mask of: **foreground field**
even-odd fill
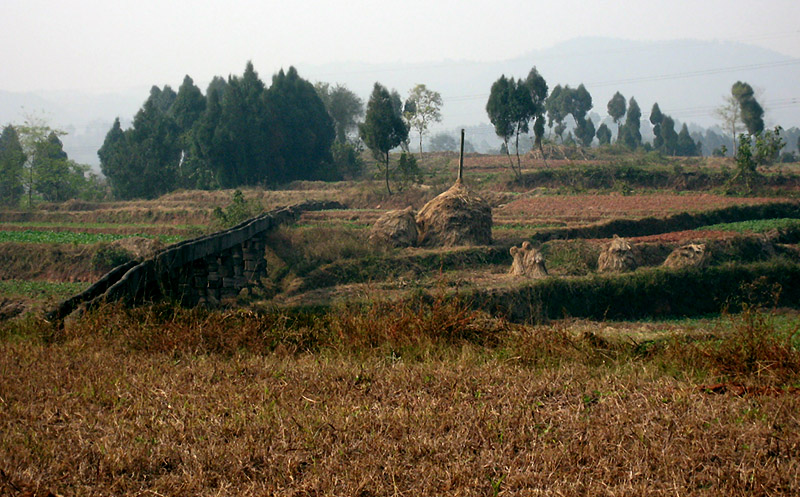
[[[0,492],[75,495],[539,495],[796,495],[800,490],[800,453],[798,315],[751,310],[740,316],[669,323],[596,323],[572,321],[536,327],[514,326],[448,302],[354,309],[316,316],[175,310],[164,306],[136,310],[102,309],[57,332],[34,321],[0,328]]]
[[[152,201],[52,204],[33,211],[0,211],[0,495],[595,495],[797,495],[800,491],[800,284],[800,218],[796,201],[798,167],[771,176],[757,196],[731,196],[722,191],[725,164],[636,166],[556,161],[542,169],[528,156],[527,186],[507,183],[504,157],[477,157],[470,183],[494,207],[493,245],[479,247],[394,249],[368,243],[369,228],[384,211],[410,205],[416,209],[449,186],[454,156],[442,154],[425,164],[426,183],[387,197],[380,182],[297,183],[280,190],[245,189],[245,205],[234,205],[234,191],[176,192]],[[108,306],[69,316],[62,326],[44,321],[42,311],[100,278],[112,266],[147,253],[125,253],[126,247],[148,249],[225,228],[215,208],[247,215],[309,199],[339,201],[349,208],[304,214],[297,223],[271,232],[265,255],[268,275],[218,309],[182,309],[163,302],[130,309]],[[634,273],[597,275],[598,253],[615,233],[636,244],[640,266]],[[532,240],[546,257],[550,277],[534,282],[509,276],[510,246]],[[673,270],[660,267],[673,248],[689,242],[705,243],[710,254],[706,269]]]

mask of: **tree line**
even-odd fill
[[[534,66],[525,79],[507,78],[504,74],[493,83],[485,109],[498,137],[503,140],[502,150],[508,155],[510,167],[518,181],[522,178],[519,150],[519,140],[533,124],[533,143],[540,151],[546,163],[546,157],[542,145],[545,117],[551,136],[557,137],[561,144],[574,143],[583,147],[590,147],[596,137],[600,146],[610,146],[613,134],[604,122],[596,130],[593,121],[585,116],[593,106],[591,95],[582,83],[576,88],[557,85],[548,94],[548,84]],[[734,158],[738,168],[731,181],[741,180],[749,189],[760,165],[769,165],[778,160],[785,143],[781,135],[782,129],[779,125],[772,130],[764,130],[764,110],[757,100],[753,88],[746,82],[738,81],[732,85],[730,95],[725,97],[724,104],[714,112],[728,127],[734,140]],[[672,156],[701,156],[702,143],[693,139],[685,122],[679,132],[675,131],[675,119],[661,111],[657,102],[653,104],[649,117],[654,137],[653,143],[643,143],[641,132],[642,111],[634,97],[627,100],[617,91],[607,103],[607,112],[617,130],[616,143],[630,150],[642,149]],[[565,140],[564,133],[567,129],[566,119],[570,115],[575,124]],[[516,165],[510,157],[509,142],[513,137],[516,154]],[[727,152],[723,145],[714,155],[725,156]],[[796,161],[794,154],[787,154],[781,160]],[[747,132],[737,134],[738,129]]]
[[[364,123],[358,122],[365,114],[363,101],[344,86],[321,83],[314,85],[299,76],[295,68],[275,74],[269,87],[262,82],[252,64],[248,63],[242,76],[215,77],[204,95],[187,74],[176,94],[169,86],[152,88],[149,97],[135,116],[131,128],[123,130],[117,118],[98,153],[102,171],[109,180],[114,196],[119,198],[154,197],[179,188],[229,188],[251,185],[271,186],[298,180],[333,180],[359,174],[361,143],[352,135],[355,131],[388,171],[388,150],[402,143],[407,147],[409,129],[415,128],[423,135],[431,122],[440,121],[441,96],[419,84],[404,103],[396,91],[390,92],[378,84],[367,105]],[[390,113],[384,113],[383,104],[389,105]]]
[[[605,123],[596,128],[594,122],[586,116],[593,107],[592,97],[583,84],[576,87],[557,85],[550,91],[544,78],[534,66],[525,79],[516,79],[502,75],[492,85],[486,108],[487,113],[496,133],[503,141],[505,151],[509,156],[510,165],[516,176],[520,178],[519,139],[527,133],[532,124],[534,145],[542,151],[542,141],[545,130],[545,122],[551,136],[556,137],[562,143],[575,143],[585,147],[591,147],[595,137],[600,145],[610,145],[613,133]],[[691,156],[700,155],[700,144],[692,139],[685,124],[679,133],[675,133],[675,122],[670,116],[663,114],[656,102],[649,116],[656,136],[653,144],[643,143],[640,129],[642,112],[634,96],[627,100],[617,91],[607,104],[607,113],[617,128],[617,142],[631,149],[643,147],[670,155]],[[510,160],[509,143],[513,137],[517,157],[516,165]],[[571,116],[574,124],[566,139],[564,135],[568,128],[566,119]]]
[[[358,176],[363,168],[362,149],[369,149],[381,169],[387,192],[391,193],[390,178],[404,182],[420,180],[416,160],[410,153],[410,131],[418,132],[420,156],[423,151],[423,138],[432,123],[441,121],[442,95],[419,83],[404,101],[399,93],[376,82],[367,104],[344,86],[319,82],[314,85],[299,76],[294,66],[273,75],[269,87],[260,78],[250,62],[241,76],[214,77],[204,94],[187,74],[177,92],[169,86],[154,86],[127,130],[117,117],[97,154],[109,188],[115,198],[152,198],[180,188],[191,189],[233,188],[250,185],[272,186],[298,180],[331,180]],[[590,147],[596,139],[600,146],[611,145],[614,134],[605,122],[597,127],[588,114],[594,105],[586,86],[557,85],[551,90],[535,66],[523,80],[503,75],[492,84],[486,110],[515,176],[521,179],[520,138],[532,132],[533,144],[547,161],[543,146],[547,136],[554,142]],[[58,137],[63,134],[38,122],[27,122],[21,126],[7,126],[0,137],[0,203],[18,205],[25,194],[30,205],[35,197],[54,202],[76,197],[101,197],[105,186],[83,166],[69,160]],[[677,133],[674,119],[662,112],[655,102],[649,116],[655,140],[643,144],[641,132],[642,112],[635,98],[616,92],[606,106],[619,145],[632,150],[640,148],[674,156],[701,155],[701,143],[692,138],[685,123]],[[746,128],[752,146],[768,143],[771,151],[780,143],[779,130],[764,132],[763,111],[750,84],[737,82],[717,114],[734,136]],[[775,155],[764,146],[753,154],[761,162]],[[390,151],[399,146],[403,152],[392,168]],[[454,148],[454,139],[442,144],[437,136],[431,146]],[[516,153],[516,162],[510,155],[512,145]]]

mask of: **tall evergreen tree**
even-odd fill
[[[640,128],[641,111],[634,97],[631,97],[628,104],[628,108],[626,116],[626,120],[620,131],[620,136],[617,140],[621,139],[624,144],[631,149],[635,149],[641,146],[642,140]]]
[[[54,202],[66,200],[77,193],[71,186],[69,181],[70,167],[67,154],[63,149],[63,144],[56,133],[51,131],[45,140],[40,141],[36,144],[34,157],[35,183],[36,191],[42,195],[45,200]]]
[[[179,145],[181,149],[181,154],[179,162],[178,181],[178,186],[185,188],[201,188],[206,185],[199,175],[199,170],[204,168],[193,147],[193,139],[192,134],[195,123],[202,117],[206,104],[206,99],[200,90],[194,83],[191,77],[186,75],[170,108],[168,114],[175,122],[179,129]]]
[[[508,152],[508,141],[513,136],[514,130],[514,126],[512,120],[512,116],[508,109],[508,103],[511,99],[513,79],[509,80],[503,74],[501,77],[493,83],[490,91],[490,95],[486,107],[488,116],[495,129],[496,135],[502,139]]]
[[[563,112],[564,105],[563,101],[566,93],[569,93],[569,87],[564,88],[560,85],[556,85],[545,101],[545,108],[547,112],[548,126],[552,132],[555,124],[555,131],[563,143],[563,132],[565,129],[563,122],[566,116]]]
[[[649,120],[653,126],[654,140],[653,147],[657,150],[662,148],[664,141],[661,135],[661,128],[664,117],[657,103],[654,103],[650,113]]]
[[[212,91],[216,91],[221,99],[225,91],[227,86],[227,80],[220,76],[214,76],[208,86],[206,90],[206,96],[211,95]]]
[[[677,143],[678,155],[686,157],[690,157],[700,155],[700,143],[695,142],[689,133],[687,125],[684,123],[677,137]]]
[[[155,85],[151,87],[149,98],[160,112],[167,113],[177,97],[177,95],[168,84],[164,86],[163,90]]]
[[[147,101],[139,112],[135,115],[128,142],[131,146],[132,158],[132,170],[137,178],[131,183],[132,191],[127,192],[129,196],[134,197],[152,198],[174,190],[177,183],[181,149],[179,143],[180,129],[174,121],[157,107],[157,102]]]
[[[675,130],[675,122],[670,116],[664,115],[662,120],[660,134],[662,138],[662,150],[667,155],[673,156],[678,154],[678,135]]]
[[[195,122],[191,134],[190,159],[183,177],[188,177],[188,181],[197,188],[208,189],[220,186],[217,174],[225,168],[225,156],[221,141],[221,135],[218,129],[221,117],[221,93],[227,85],[223,85],[221,90],[212,87],[206,97],[206,105],[203,115]]]
[[[215,133],[215,156],[220,160],[213,162],[216,167],[215,173],[221,186],[228,188],[276,181],[284,175],[283,157],[276,154],[280,138],[273,133],[274,116],[266,104],[264,97],[265,86],[254,69],[252,62],[248,62],[242,77],[232,76],[230,77],[221,101],[219,121]]]
[[[568,85],[562,90],[561,107],[561,114],[565,116],[571,114],[575,122],[575,128],[574,133],[579,143],[584,146],[589,147],[595,135],[595,127],[593,123],[586,118],[588,112],[593,106],[591,95],[582,83],[577,88],[571,89]]]
[[[572,114],[576,122],[585,119],[587,113],[593,108],[592,98],[590,94],[583,84],[580,84],[572,93],[572,98],[568,101],[570,102],[569,113]]]
[[[124,198],[124,193],[127,189],[127,181],[131,174],[127,172],[129,151],[127,145],[127,137],[121,126],[119,118],[116,118],[111,128],[107,133],[105,138],[103,144],[98,151],[101,171],[109,180],[112,192],[116,197]]]
[[[287,72],[281,71],[272,77],[272,86],[265,92],[265,101],[276,120],[275,125],[281,130],[277,132],[282,139],[279,151],[285,168],[283,176],[278,180],[315,179],[325,179],[330,172],[325,170],[324,166],[332,161],[330,149],[335,137],[333,120],[311,83],[300,77],[293,66]]]
[[[610,144],[611,139],[612,135],[610,130],[607,125],[604,123],[597,128],[596,134],[598,141],[600,145],[606,145]]]
[[[151,95],[135,116],[132,128],[122,132],[118,118],[107,135],[103,145],[98,152],[101,162],[101,169],[108,178],[114,195],[120,198],[152,198],[173,190],[177,183],[181,149],[179,145],[180,130],[172,118],[158,108],[160,95],[151,91]]]
[[[591,144],[595,136],[595,126],[591,119],[583,117],[578,121],[576,121],[577,125],[575,132],[576,137],[584,147],[591,147]]]
[[[169,109],[169,113],[173,118],[183,133],[189,131],[197,120],[203,115],[206,104],[206,100],[201,91],[194,83],[191,77],[186,75],[174,101]]]
[[[359,127],[360,136],[375,158],[383,164],[385,172],[385,181],[387,192],[391,194],[389,179],[390,150],[404,142],[408,137],[408,129],[396,109],[396,105],[393,101],[392,96],[386,88],[376,82],[367,105],[365,120]]]
[[[529,124],[532,118],[536,115],[537,107],[532,98],[532,94],[530,89],[523,80],[516,80],[512,77],[507,79],[502,75],[492,86],[486,108],[488,116],[495,127],[496,134],[503,139],[511,168],[517,180],[521,179],[521,162],[519,154],[519,136],[529,131]],[[508,149],[508,141],[512,136],[516,137],[515,146],[517,161],[516,168],[511,158]]]
[[[13,126],[7,125],[3,129],[0,135],[0,204],[14,206],[18,204],[24,192],[23,181],[24,167],[26,160],[26,156],[21,145],[17,131]]]
[[[525,81],[525,85],[529,91],[532,104],[532,118],[534,121],[533,132],[534,130],[534,145],[539,149],[544,159],[544,152],[542,144],[542,139],[544,135],[545,125],[546,102],[548,94],[548,85],[543,77],[534,66],[530,71]]]

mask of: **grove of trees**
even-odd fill
[[[548,87],[544,79],[534,66],[525,80],[511,78],[507,78],[503,75],[493,83],[486,107],[489,118],[495,129],[496,134],[503,139],[504,149],[508,157],[510,166],[517,179],[521,179],[521,165],[519,153],[519,139],[523,134],[528,133],[530,124],[534,126],[535,145],[541,147],[541,141],[544,134],[544,117]],[[511,160],[509,148],[509,139],[515,138],[516,164]]]
[[[545,119],[551,135],[557,137],[561,144],[574,143],[583,147],[591,147],[595,137],[600,145],[611,145],[613,136],[612,130],[603,122],[597,128],[588,114],[593,107],[592,97],[584,85],[572,88],[568,85],[556,85],[548,95],[548,84],[534,66],[526,80],[516,79],[503,75],[492,84],[486,110],[497,135],[503,142],[501,149],[508,155],[511,168],[517,179],[521,178],[519,151],[519,138],[529,132],[530,122],[534,123],[534,145],[545,155],[541,145],[545,127]],[[655,150],[668,155],[692,156],[701,154],[701,144],[693,139],[685,122],[679,132],[675,131],[675,120],[661,112],[657,103],[653,105],[649,118],[655,138],[653,144],[643,142],[641,131],[642,110],[633,96],[627,101],[620,92],[616,92],[607,104],[608,116],[616,127],[618,144],[632,150],[640,148]],[[754,116],[763,115],[748,85],[737,83],[731,100],[737,103],[737,109],[749,108],[748,113]],[[517,152],[517,164],[510,159],[510,143],[511,139]],[[563,135],[570,128],[568,136]]]
[[[270,185],[301,179],[328,179],[338,175],[331,168],[331,146],[337,133],[331,114],[313,85],[299,76],[293,67],[275,74],[268,88],[259,77],[252,64],[248,63],[242,75],[214,79],[204,97],[188,75],[176,94],[169,86],[152,88],[150,95],[134,118],[132,127],[123,131],[117,118],[98,153],[102,170],[109,180],[114,195],[119,198],[154,197],[178,188],[234,187],[259,184]],[[344,112],[338,125],[343,135],[353,126]]]
[[[5,126],[0,134],[0,206],[19,207],[24,201],[28,207],[33,205],[35,199],[50,202],[58,202],[79,197],[90,199],[100,198],[104,195],[103,188],[98,177],[89,172],[89,167],[72,161],[64,151],[60,137],[64,132],[50,128],[43,120],[29,116],[22,125],[17,126],[9,125]]]

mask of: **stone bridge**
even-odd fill
[[[245,287],[259,283],[259,278],[266,275],[266,263],[264,256],[267,233],[281,225],[296,221],[303,212],[308,211],[343,208],[338,202],[324,201],[310,201],[276,209],[246,221],[229,229],[172,245],[160,251],[153,257],[141,262],[131,262],[113,269],[85,291],[62,302],[48,316],[49,320],[59,321],[82,305],[89,307],[105,302],[119,301],[129,305],[166,298],[181,302],[183,306],[214,305],[228,297],[234,297]]]

